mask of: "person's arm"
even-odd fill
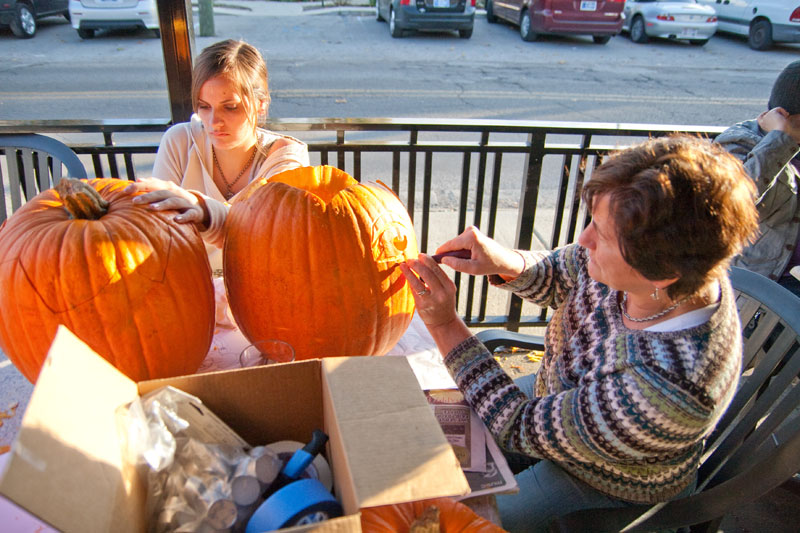
[[[490,281],[498,287],[515,292],[518,296],[543,306],[558,307],[574,286],[576,274],[586,259],[585,249],[577,245],[571,245],[552,252],[525,252],[507,249],[484,236],[475,227],[471,228],[438,248],[438,252],[462,249],[470,249],[472,255],[470,259],[445,256],[441,262],[461,272],[498,272],[505,275],[490,276]],[[446,354],[472,334],[456,312],[455,299],[456,288],[454,283],[430,255],[420,254],[418,258],[399,265],[414,295],[416,309],[442,354]]]
[[[126,191],[134,193],[144,193],[134,198],[133,202],[154,211],[174,210],[178,212],[174,219],[178,223],[194,223],[203,236],[214,221],[213,216],[219,216],[219,211],[226,208],[214,204],[221,204],[197,191],[189,191],[181,186],[186,168],[188,166],[189,148],[191,141],[189,128],[182,123],[167,130],[162,138],[157,152],[153,170],[153,177],[138,180],[127,187]]]
[[[168,129],[164,134],[159,144],[153,167],[152,176],[164,180],[180,185],[183,181],[185,172],[188,165],[189,151],[189,146],[191,142],[191,133],[189,127],[185,124],[178,124]]]
[[[308,152],[307,145],[299,140],[286,136],[280,136],[271,144],[269,154],[259,173],[259,178],[268,178],[284,171],[293,169],[299,167],[310,166],[310,162]]]
[[[471,253],[469,258],[446,256],[441,259],[441,263],[459,272],[474,275],[487,275],[490,283],[499,288],[512,291],[522,298],[542,306],[556,307],[573,286],[581,261],[586,261],[585,250],[577,245],[571,245],[552,251],[525,251],[508,248],[488,237],[472,225],[458,236],[446,242],[437,248],[437,253],[459,250],[467,250]]]
[[[460,250],[466,250],[471,253],[468,259],[449,256],[443,257],[441,263],[459,272],[474,275],[492,275],[499,276],[506,280],[517,278],[525,269],[526,265],[524,258],[516,251],[502,245],[487,236],[474,226],[470,226],[457,236],[444,243],[437,248],[436,253],[441,253]]]
[[[501,447],[510,451],[563,463],[595,464],[604,463],[622,463],[662,458],[685,452],[702,439],[714,424],[722,406],[718,403],[703,403],[699,396],[684,390],[679,376],[640,363],[625,367],[618,366],[596,380],[550,395],[529,400],[476,337],[470,337],[447,354],[444,361],[459,388]],[[735,372],[725,374],[735,381]],[[736,384],[725,383],[720,390]]]
[[[758,128],[767,133],[754,145],[743,143],[741,136],[721,134],[716,142],[723,146],[726,150],[741,160],[749,176],[753,179],[758,191],[758,202],[772,188],[780,172],[791,160],[798,153],[800,137],[800,133],[795,130],[781,108],[775,108],[758,116]]]
[[[747,154],[743,162],[745,168],[749,175],[754,179],[759,195],[758,201],[773,187],[780,172],[798,152],[798,146],[791,137],[779,130],[772,130]]]
[[[515,278],[508,280],[500,276],[488,276],[490,283],[496,287],[513,292],[522,299],[536,304],[542,307],[558,308],[574,287],[577,280],[576,276],[587,259],[585,249],[576,244],[572,244],[552,251],[516,251],[524,260],[525,267],[521,274]]]

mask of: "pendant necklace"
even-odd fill
[[[245,172],[250,166],[254,160],[256,149],[257,148],[253,147],[251,155],[247,162],[233,181],[230,184],[225,177],[218,160],[213,145],[212,148],[212,154],[214,163],[226,188],[226,192],[224,195],[227,201],[235,194],[232,189],[244,174]]]
[[[635,318],[627,313],[627,292],[624,292],[620,308],[624,316],[631,321],[639,323],[651,321],[661,317],[669,313],[688,300],[688,297],[678,301],[671,306],[655,314],[642,318]]]

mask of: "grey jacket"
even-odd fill
[[[798,154],[798,143],[782,131],[765,132],[759,128],[757,120],[749,120],[732,126],[716,137],[715,142],[720,144],[742,161],[758,190],[759,234],[756,241],[734,260],[733,264],[775,279],[783,274],[797,244],[800,233],[800,203],[798,199],[798,187],[800,183],[800,175],[795,167],[790,163],[793,157]]]

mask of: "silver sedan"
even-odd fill
[[[689,41],[692,45],[703,46],[717,30],[717,17],[713,8],[699,4],[694,0],[674,0],[670,1],[652,0],[626,0],[624,8],[625,20],[622,30],[628,32],[631,40],[637,43],[646,43],[650,37]]]

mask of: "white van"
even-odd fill
[[[71,23],[81,39],[92,39],[95,35],[96,31],[123,28],[142,28],[152,30],[156,37],[160,37],[159,23],[156,0],[69,0],[69,8]]]
[[[774,42],[784,42],[793,43],[800,42],[800,0],[697,0],[698,3],[713,7],[717,13],[718,21],[718,31],[731,33],[746,36],[750,47],[756,50],[765,50],[771,48]]]

